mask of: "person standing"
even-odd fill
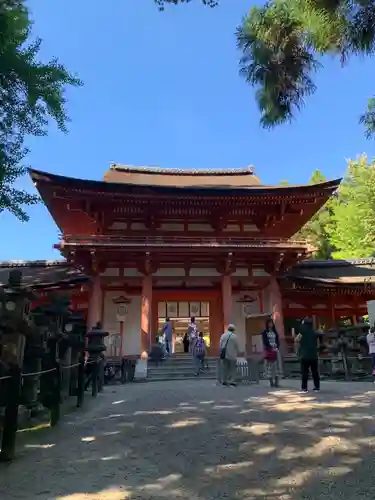
[[[166,352],[170,355],[172,354],[172,345],[173,329],[172,324],[169,317],[167,317],[165,321],[165,323],[163,327],[163,333]]]
[[[190,322],[188,326],[187,332],[187,336],[189,341],[190,352],[193,353],[194,347],[195,342],[198,336],[198,329],[196,324],[195,317],[191,317]]]
[[[237,359],[239,355],[239,345],[237,336],[235,332],[235,326],[232,324],[230,324],[226,332],[221,336],[220,341],[220,370],[221,374],[219,378],[223,386],[229,385],[236,386],[236,371]]]
[[[366,337],[367,345],[368,345],[369,355],[371,359],[372,369],[372,374],[374,377],[374,384],[375,382],[375,326],[371,327],[369,332]]]
[[[264,351],[265,371],[266,377],[270,382],[271,387],[279,387],[279,360],[278,356],[280,347],[279,336],[272,318],[267,319],[265,328],[262,333],[262,339]]]
[[[204,362],[206,354],[206,347],[205,342],[203,336],[203,332],[200,332],[195,342],[193,350],[193,357],[196,370],[196,376],[200,375],[204,368]]]
[[[189,339],[188,334],[186,331],[183,338],[183,341],[184,353],[188,353],[189,351]]]
[[[302,392],[308,392],[308,385],[309,371],[311,370],[312,377],[314,385],[314,391],[320,391],[320,379],[318,362],[318,358],[319,336],[313,327],[312,319],[307,317],[303,321],[301,325],[299,334],[295,337],[298,344],[298,351],[301,363],[301,388]]]

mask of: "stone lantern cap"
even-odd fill
[[[109,335],[109,333],[102,329],[99,321],[85,336],[88,340],[88,344],[86,349],[90,355],[98,355],[102,352],[106,351],[106,346],[103,339]]]
[[[102,329],[100,322],[98,322],[95,327],[94,327],[89,331],[87,332],[86,337],[90,339],[91,338],[99,337],[103,338],[109,336],[109,332],[106,331]]]
[[[48,315],[55,316],[65,316],[69,315],[69,306],[70,302],[69,298],[65,297],[55,297],[57,296],[53,297],[51,303],[44,307],[43,308],[44,313]]]
[[[3,333],[10,334],[15,333],[30,336],[32,328],[32,324],[30,312],[31,301],[37,297],[30,288],[22,285],[22,272],[16,269],[9,271],[7,283],[0,288],[0,327]]]
[[[28,286],[23,286],[22,279],[22,272],[17,269],[9,271],[8,282],[1,287],[0,288],[0,300],[4,301],[18,298],[27,299],[31,301],[38,297]]]

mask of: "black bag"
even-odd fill
[[[226,358],[226,349],[230,338],[232,334],[232,332],[228,337],[224,347],[222,349],[221,347],[220,354],[220,359],[223,360]]]

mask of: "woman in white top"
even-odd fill
[[[372,374],[375,378],[375,326],[371,327],[369,333],[368,333],[366,338],[368,346],[369,352],[370,358],[371,356],[372,366]]]

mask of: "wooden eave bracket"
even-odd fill
[[[232,252],[229,252],[225,260],[218,264],[217,268],[216,268],[218,272],[225,275],[229,275],[233,273],[236,269],[234,256]]]
[[[186,261],[184,264],[184,268],[185,276],[186,279],[189,278],[192,265],[190,261]]]
[[[155,273],[157,269],[157,266],[150,253],[151,252],[146,252],[144,258],[143,263],[138,269],[140,272],[147,276],[149,276]]]
[[[211,225],[214,230],[221,231],[227,227],[228,221],[228,216],[223,214],[222,211],[215,211],[213,215],[212,223]]]
[[[278,272],[279,272],[283,264],[285,256],[284,252],[280,253],[280,254],[275,266],[275,271]]]

